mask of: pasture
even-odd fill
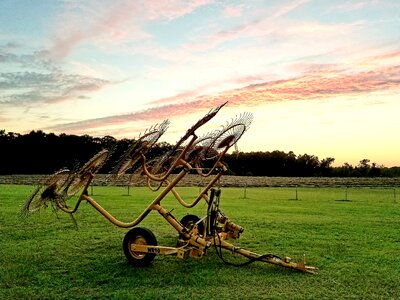
[[[213,248],[201,260],[190,259],[182,261],[173,256],[157,256],[148,268],[135,268],[127,264],[122,248],[122,240],[127,230],[114,226],[88,204],[83,203],[74,217],[77,227],[70,216],[61,212],[55,213],[50,207],[26,218],[22,218],[19,213],[21,205],[34,187],[29,185],[13,185],[1,184],[0,189],[0,299],[72,299],[103,298],[126,299],[191,299],[195,298],[220,299],[400,299],[400,198],[395,189],[352,188],[346,189],[332,188],[222,188],[220,207],[233,221],[246,229],[234,244],[261,254],[268,253],[292,257],[295,262],[305,255],[308,264],[319,267],[318,275],[306,274],[259,262],[243,267],[226,266],[218,257]],[[132,221],[156,195],[144,187],[132,188],[128,196],[126,187],[107,187],[95,186],[93,190],[93,198],[117,218],[126,221]],[[173,228],[156,212],[152,212],[139,226],[147,227],[153,231],[160,245],[175,246],[177,235]],[[206,209],[206,202],[200,202],[195,208],[185,209],[169,194],[161,204],[178,219],[189,213],[204,216]],[[199,187],[181,188],[179,190],[184,199],[190,200],[199,192]],[[223,251],[224,258],[231,261],[244,262],[244,258]]]

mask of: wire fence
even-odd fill
[[[224,187],[340,187],[379,187],[400,188],[400,177],[269,177],[241,176],[223,175],[218,183]],[[49,175],[0,175],[0,184],[35,184],[44,178]],[[125,173],[114,185],[127,185],[130,178],[129,186],[145,186],[147,183],[146,177],[139,174],[131,175]],[[204,177],[193,174],[188,174],[179,182],[179,186],[200,186],[210,181],[210,177]],[[96,174],[92,184],[97,185],[103,185],[107,183],[106,174]],[[175,176],[172,173],[171,177]]]
[[[259,195],[261,188],[263,194],[266,199],[270,197],[275,199],[301,201],[301,200],[340,201],[355,201],[353,202],[361,201],[365,202],[369,201],[391,203],[400,203],[400,187],[378,186],[325,186],[323,187],[319,186],[271,187],[245,187],[238,187],[238,195],[244,199],[250,199],[258,197],[253,195]]]
[[[241,176],[228,176],[224,175],[218,183],[219,187],[233,187],[238,188],[242,191],[238,193],[245,199],[251,197],[251,188],[265,188],[270,191],[275,188],[275,191],[283,193],[288,196],[281,196],[293,200],[300,200],[309,197],[320,197],[328,200],[347,201],[355,201],[361,199],[367,199],[371,198],[386,202],[390,201],[395,203],[400,201],[400,177],[388,178],[384,177],[370,178],[342,177],[263,177]],[[35,185],[48,175],[0,175],[0,184],[16,184]],[[188,174],[177,186],[191,186],[198,187],[200,191],[204,185],[208,183],[210,179],[195,175]],[[128,196],[134,186],[146,186],[147,182],[138,175],[133,177],[132,181],[128,182],[129,175],[115,184],[121,186],[126,186]],[[92,184],[89,191],[92,195],[94,192],[94,187],[104,185],[106,175],[98,174]],[[329,192],[324,193],[323,189],[329,189]]]

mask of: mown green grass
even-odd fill
[[[346,202],[344,189],[324,188],[299,188],[297,201],[294,188],[232,188],[222,188],[221,208],[231,219],[246,228],[243,234],[234,244],[256,252],[290,256],[295,260],[300,260],[305,253],[308,264],[319,266],[319,275],[310,275],[259,262],[240,268],[224,265],[212,249],[200,260],[189,259],[181,262],[174,256],[157,256],[150,267],[137,269],[127,264],[122,248],[122,240],[127,230],[114,226],[88,204],[83,203],[75,216],[78,229],[68,215],[61,212],[55,213],[49,208],[27,218],[20,218],[19,208],[34,187],[28,186],[0,185],[0,299],[72,299],[103,298],[126,299],[190,299],[195,298],[218,299],[344,299],[400,299],[400,202],[393,197],[393,191],[381,189],[348,189]],[[156,194],[145,188],[132,189],[128,197],[126,187],[93,187],[93,198],[122,221],[132,221],[147,205]],[[177,235],[169,224],[155,212],[153,212],[139,225],[151,229],[155,234],[160,245],[175,246]],[[193,209],[184,209],[169,195],[161,204],[179,219],[188,213],[204,216],[206,209],[205,203],[201,202]],[[188,201],[194,198],[200,188],[179,188],[179,192]],[[226,259],[238,261],[246,261],[224,252]]]

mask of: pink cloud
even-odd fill
[[[294,0],[281,6],[272,14],[271,19],[276,19],[281,17],[298,8],[298,7],[307,3],[311,1],[309,0]]]
[[[310,2],[309,0],[295,0],[281,5],[269,11],[265,11],[258,12],[256,17],[246,23],[241,24],[228,30],[221,30],[188,44],[183,47],[190,52],[200,52],[208,50],[226,42],[235,40],[239,38],[260,38],[264,41],[267,36],[272,36],[283,39],[290,37],[295,37],[300,39],[305,37],[318,38],[327,38],[327,36],[337,36],[351,32],[356,28],[364,25],[364,21],[357,21],[349,23],[335,24],[325,24],[318,22],[311,21],[295,22],[289,19],[285,19],[284,16]]]
[[[209,0],[198,0],[184,1],[180,0],[170,1],[146,1],[142,3],[125,0],[126,1],[110,2],[106,5],[101,6],[98,2],[94,1],[92,5],[81,4],[80,10],[80,15],[76,14],[77,9],[75,8],[73,13],[66,12],[64,16],[60,16],[60,23],[53,34],[53,44],[48,51],[48,55],[52,58],[61,59],[69,55],[78,46],[86,42],[108,44],[114,44],[128,41],[150,39],[152,36],[140,28],[141,23],[148,20],[153,21],[162,19],[167,20],[171,20],[189,14],[198,8],[212,2]],[[81,14],[86,14],[83,18]]]
[[[144,3],[148,6],[144,8],[148,11],[147,12],[149,20],[153,20],[160,19],[170,20],[178,18],[183,16],[189,14],[198,8],[204,6],[213,2],[212,0],[191,0],[187,1],[177,0],[168,1],[162,0],[156,0],[154,1],[148,1]]]
[[[373,6],[382,5],[382,1],[376,0],[371,0],[367,1],[350,1],[332,6],[329,11],[334,11],[349,12],[359,10],[364,8]]]
[[[81,42],[89,37],[89,35],[90,34],[77,31],[72,32],[68,33],[68,36],[65,36],[61,38],[56,38],[55,37],[53,46],[48,50],[47,55],[48,55],[52,58],[54,58],[58,59],[63,58],[69,55],[72,50]]]
[[[0,122],[6,122],[10,120],[10,119],[4,116],[0,115]]]
[[[353,29],[361,27],[365,25],[365,21],[357,21],[349,23],[327,24],[323,24],[316,22],[311,22],[307,21],[309,22],[304,22],[293,25],[288,27],[284,29],[279,33],[282,35],[301,35],[302,37],[309,36],[313,38],[317,38],[320,36],[326,38],[331,35],[338,36],[336,35],[346,34],[353,30]]]
[[[204,95],[205,91],[216,86],[233,83],[236,84],[245,85],[256,82],[260,82],[263,78],[261,76],[257,76],[249,76],[234,78],[229,80],[225,80],[215,81],[184,92],[168,97],[162,98],[151,102],[148,104],[157,104],[174,103],[185,100],[189,99],[193,99],[202,95]]]
[[[48,129],[60,132],[69,132],[80,133],[106,131],[105,127],[122,128],[134,123],[136,127],[145,121],[158,122],[165,119],[181,118],[190,115],[206,111],[229,100],[228,107],[256,107],[269,102],[313,100],[317,101],[334,97],[338,97],[342,99],[358,97],[362,101],[362,95],[380,91],[391,92],[400,90],[400,67],[395,60],[400,57],[400,51],[395,50],[358,60],[357,64],[329,65],[301,62],[290,66],[303,74],[293,78],[261,82],[262,77],[252,76],[229,79],[228,83],[238,83],[246,86],[228,91],[217,94],[203,94],[208,87],[216,84],[215,82],[169,97],[163,98],[150,103],[148,109],[131,113],[56,125]],[[92,91],[104,87],[100,84],[76,87],[64,96],[66,97],[78,95],[82,91]],[[363,68],[359,72],[358,64],[363,61],[370,64],[367,69]],[[387,61],[394,61],[395,65],[386,65]],[[379,64],[382,60],[386,64]],[[224,85],[223,81],[217,83]],[[104,81],[104,85],[110,84]]]
[[[242,7],[240,6],[228,6],[224,9],[223,13],[225,16],[230,17],[240,17],[242,14]]]
[[[231,102],[238,104],[244,103],[250,106],[254,106],[273,101],[287,101],[300,100],[323,99],[334,96],[344,95],[359,95],[376,91],[387,90],[396,90],[400,88],[400,66],[392,66],[374,69],[375,70],[353,74],[344,74],[340,72],[336,73],[331,68],[325,71],[321,70],[316,73],[310,73],[296,78],[253,85],[245,88],[227,92],[215,97],[216,100],[221,99],[233,99]]]
[[[228,30],[221,30],[217,32],[206,37],[200,39],[200,42],[196,40],[195,42],[189,43],[183,47],[190,52],[200,52],[208,50],[214,48],[219,45],[225,42],[234,40],[241,37],[249,37],[263,35],[267,35],[275,32],[277,28],[271,24],[266,24],[268,20],[255,19],[251,22],[237,26]]]
[[[118,115],[72,123],[58,125],[48,129],[60,131],[86,132],[108,126],[116,126],[136,122],[146,121],[159,122],[164,119],[171,118],[176,118],[206,111],[228,100],[231,107],[255,107],[270,102],[326,99],[333,96],[358,96],[372,92],[396,90],[400,90],[400,66],[388,66],[365,72],[353,73],[337,71],[331,68],[321,69],[317,72],[313,72],[291,79],[272,81],[250,85],[243,88],[227,91],[217,95],[204,95],[176,103],[156,106],[142,111],[122,115]],[[181,99],[178,95],[174,100]]]
[[[132,122],[148,121],[157,122],[167,119],[173,116],[181,116],[186,115],[200,111],[206,111],[213,107],[213,103],[209,103],[206,99],[199,99],[189,103],[185,102],[185,103],[176,104],[159,106],[137,112],[94,119],[86,120],[78,122],[70,123],[53,126],[47,129],[59,131],[76,132],[80,132],[88,130],[112,125],[112,126],[125,124]]]
[[[372,62],[379,62],[377,63],[384,62],[389,62],[389,63],[396,59],[400,59],[400,50],[395,50],[393,51],[379,55],[377,55],[372,57],[367,61]]]
[[[53,44],[48,51],[48,55],[53,58],[61,59],[67,56],[79,45],[88,41],[94,42],[99,39],[103,41],[112,42],[117,42],[127,38],[128,34],[131,39],[141,39],[149,36],[143,32],[135,25],[127,26],[127,24],[133,22],[138,15],[138,8],[136,3],[132,1],[123,1],[111,6],[102,7],[97,3],[92,7],[81,7],[80,12],[87,15],[82,19],[82,16],[67,12],[59,18],[62,20],[53,34]],[[67,22],[64,20],[70,20]]]

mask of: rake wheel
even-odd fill
[[[204,149],[205,149],[211,144],[218,134],[220,132],[216,131],[211,132],[207,133],[206,134],[198,138],[193,145],[187,152],[185,156],[185,160],[190,163],[195,163],[201,161],[205,159],[210,159],[214,158],[212,156],[206,157],[205,156]]]
[[[243,113],[222,128],[211,143],[206,148],[204,152],[204,156],[207,157],[215,155],[215,152],[226,152],[230,148],[235,145],[244,133],[249,127],[252,121],[253,117],[252,113]]]
[[[157,158],[152,159],[146,166],[152,175],[157,176],[162,176],[166,174],[176,162],[176,161],[181,153],[181,149],[177,150],[179,151],[175,151],[175,155],[171,155],[169,151],[165,154]]]
[[[185,156],[185,160],[193,165],[195,165],[197,173],[204,175],[206,170],[211,169],[215,162],[218,158],[219,154],[217,151],[212,152],[212,150],[206,151],[210,145],[214,140],[217,136],[219,132],[217,130],[212,132],[208,133],[196,140],[195,144],[189,150]]]
[[[110,153],[108,149],[103,149],[92,157],[89,161],[87,161],[83,167],[81,167],[79,171],[73,174],[70,179],[66,188],[66,192],[68,196],[72,196],[76,194],[80,189],[86,186],[93,176],[95,174],[98,172],[108,158]]]
[[[194,135],[195,131],[202,126],[212,119],[227,102],[226,102],[209,111],[205,116],[195,123],[192,127],[188,129],[186,133],[176,144],[173,150],[172,151],[172,155],[179,147],[180,149],[182,145],[190,136]]]
[[[123,175],[129,170],[134,168],[134,167],[145,153],[150,150],[153,146],[166,131],[169,125],[169,120],[165,120],[161,123],[156,125],[149,128],[139,139],[134,142],[124,154],[120,160],[114,168],[111,175],[109,176],[108,180],[114,182]]]
[[[48,177],[41,183],[38,186],[30,196],[26,200],[22,207],[21,212],[26,215],[39,211],[42,207],[47,207],[49,203],[53,204],[58,201],[63,197],[63,190],[71,175],[71,171],[67,169],[63,169],[53,174]]]
[[[185,134],[176,144],[173,149],[160,158],[158,162],[153,162],[151,174],[157,176],[161,176],[166,174],[172,171],[171,169],[174,165],[177,167],[176,163],[182,152],[183,151],[187,150],[185,144],[189,137],[194,135],[196,130],[205,124],[212,119],[227,102],[226,102],[211,110],[202,118],[196,122],[193,126],[189,128]]]

